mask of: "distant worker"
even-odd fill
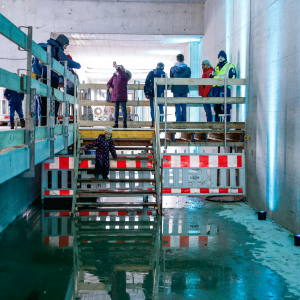
[[[145,83],[144,91],[146,98],[150,100],[150,111],[152,123],[151,127],[153,128],[154,126],[155,115],[154,110],[154,106],[153,99],[155,95],[154,92],[154,78],[160,78],[165,76],[164,68],[164,64],[160,62],[159,64],[158,62],[156,69],[152,70],[147,76]],[[165,87],[164,85],[158,85],[157,88],[157,97],[163,97],[164,93]],[[164,110],[162,104],[159,105],[159,110],[161,115],[164,114]],[[163,116],[160,116],[160,122],[163,122]]]
[[[222,50],[218,55],[218,58],[219,62],[212,73],[211,73],[210,77],[217,78],[225,78],[226,75],[227,77],[228,78],[236,78],[236,70],[235,66],[227,61],[227,57],[226,53]],[[224,97],[224,85],[214,85],[212,89],[210,91],[208,96],[211,97]],[[219,115],[225,113],[224,109],[224,105],[218,104],[214,104],[215,115],[215,119],[216,123],[221,121]],[[227,122],[230,122],[230,111],[232,107],[232,105],[231,104],[227,104]],[[227,84],[227,97],[231,97],[231,86]]]
[[[202,78],[209,78],[210,76],[210,75],[214,69],[208,60],[204,60],[202,63],[202,69],[203,71]],[[212,85],[200,85],[199,88],[199,96],[206,97],[207,97],[209,92],[212,87]],[[204,109],[206,113],[207,118],[207,122],[212,122],[213,120],[212,115],[211,104],[204,104]]]
[[[64,52],[69,44],[69,39],[64,35],[60,34],[55,40],[51,38],[47,41],[47,44],[43,43],[38,44],[46,51],[49,44],[51,47],[51,57],[59,61],[62,65],[66,61],[69,68],[80,69],[81,65],[67,57],[67,56]],[[38,59],[34,57],[32,67],[32,72],[40,76],[44,79],[43,83],[47,84],[47,69],[46,65],[41,65]],[[47,97],[41,97],[41,125],[43,126],[47,125]],[[51,71],[51,87],[56,88],[63,86],[62,81],[62,77],[55,72]],[[55,118],[57,115],[60,103],[55,100]]]
[[[177,63],[170,70],[170,77],[173,78],[190,78],[191,76],[191,71],[189,67],[184,63],[184,55],[178,53],[177,58]],[[172,85],[171,90],[173,94],[174,97],[186,97],[189,92],[189,90],[188,85]],[[186,104],[175,104],[175,110],[176,122],[186,122]]]
[[[130,71],[126,70],[122,65],[117,65],[115,61],[112,66],[117,69],[116,70],[116,71],[109,81],[108,80],[107,87],[108,88],[111,95],[111,100],[114,104],[115,110],[115,123],[113,127],[114,128],[118,128],[119,110],[120,105],[121,105],[123,114],[123,128],[127,128],[127,109],[126,105],[127,99],[127,84],[129,80],[130,80],[132,76]]]
[[[92,143],[84,147],[84,151],[94,147],[98,147],[96,151],[96,162],[95,166],[94,173],[96,179],[99,179],[99,176],[102,175],[102,179],[108,179],[109,170],[110,168],[109,153],[110,151],[115,161],[117,160],[117,156],[114,143],[111,137],[112,137],[113,128],[111,126],[107,126],[104,130],[104,133],[99,135],[97,139]]]
[[[10,111],[10,128],[13,129],[14,129],[14,113],[15,111],[18,113],[20,120],[21,127],[24,128],[25,126],[25,122],[23,113],[22,108],[22,102],[24,98],[24,93],[20,93],[12,90],[6,89],[4,94],[5,98],[9,101]]]

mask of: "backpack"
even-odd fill
[[[145,82],[144,91],[145,95],[154,96],[154,76],[155,78],[153,71],[151,71],[150,74],[149,79]]]
[[[46,78],[47,74],[47,67],[40,64],[39,59],[33,56],[32,61],[32,72],[43,77],[44,78]],[[58,55],[59,47],[53,46],[51,44],[51,57],[57,60],[58,60]],[[40,43],[37,45],[41,46],[47,53],[47,48],[48,44],[44,43]]]

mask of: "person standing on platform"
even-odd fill
[[[113,127],[114,128],[118,128],[119,110],[120,105],[121,105],[123,114],[123,128],[127,128],[127,109],[126,105],[127,99],[127,84],[129,80],[130,80],[132,76],[130,71],[126,70],[122,65],[117,65],[115,61],[112,66],[117,69],[116,70],[116,71],[109,81],[108,80],[107,87],[108,88],[111,95],[111,102],[114,102],[115,112],[115,123]]]
[[[219,62],[214,69],[215,70],[211,73],[210,77],[215,78],[225,78],[226,75],[228,79],[229,78],[236,78],[236,70],[235,66],[227,61],[227,55],[223,50],[219,52],[218,57]],[[224,97],[224,85],[214,85],[211,89],[208,95],[208,97]],[[215,115],[215,119],[216,123],[221,121],[219,115],[224,113],[224,105],[218,104],[214,104]],[[232,107],[232,105],[231,104],[227,104],[227,122],[230,122],[230,111]],[[231,86],[227,84],[227,97],[231,97]]]
[[[12,90],[6,89],[4,94],[5,98],[9,101],[10,111],[10,128],[13,129],[14,129],[14,113],[15,111],[18,113],[20,120],[21,127],[24,128],[25,126],[25,122],[22,107],[22,102],[24,98],[24,93],[20,93]]]
[[[148,98],[150,102],[150,111],[152,123],[151,128],[155,127],[154,126],[155,113],[154,112],[154,104],[153,99],[155,95],[154,92],[154,78],[161,78],[165,76],[164,68],[164,64],[160,62],[159,64],[158,62],[156,69],[152,70],[147,76],[145,83],[144,92],[147,100]],[[163,97],[165,86],[163,85],[158,85],[157,88],[157,96],[159,97]],[[163,104],[160,104],[159,107],[160,114],[164,114]],[[160,122],[163,122],[163,116],[160,116]]]
[[[113,128],[111,126],[107,126],[104,130],[104,133],[99,135],[97,139],[92,143],[85,146],[83,150],[87,150],[94,147],[97,147],[96,154],[96,162],[95,166],[94,173],[96,179],[98,179],[101,174],[103,179],[108,179],[109,170],[110,168],[109,153],[110,151],[115,161],[117,160],[117,154],[116,152],[114,143],[111,137],[112,137]]]
[[[69,39],[64,35],[60,34],[55,40],[51,38],[47,41],[47,44],[43,43],[38,44],[46,51],[49,44],[51,47],[51,57],[59,61],[63,65],[66,60],[68,68],[80,69],[81,65],[67,57],[67,56],[64,52],[67,48],[69,44]],[[38,59],[34,57],[32,64],[32,72],[41,77],[44,84],[47,84],[47,66],[41,65]],[[47,125],[47,97],[41,97],[41,125],[43,126]],[[53,71],[51,71],[51,87],[56,89],[63,86],[63,78],[57,74]],[[57,117],[60,102],[55,100],[55,117]]]
[[[184,55],[178,53],[177,58],[177,63],[170,70],[170,78],[190,78],[191,76],[191,71],[189,67],[184,63]],[[174,97],[186,97],[189,92],[189,90],[188,85],[172,85],[171,90],[173,94]],[[186,122],[186,104],[175,104],[175,110],[176,122]]]
[[[208,60],[204,60],[202,63],[202,69],[203,71],[202,78],[209,78],[210,76],[210,75],[214,69]],[[212,87],[212,85],[200,85],[199,88],[199,96],[206,97],[207,97],[209,92]],[[207,118],[207,122],[212,122],[213,119],[212,116],[211,104],[204,104],[204,109],[206,113]]]

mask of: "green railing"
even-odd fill
[[[51,57],[51,46],[47,46],[47,52],[32,40],[32,26],[21,28],[27,28],[28,33],[26,34],[1,14],[0,15],[0,33],[5,37],[27,52],[27,73],[20,76],[6,70],[0,68],[0,86],[9,89],[26,94],[25,102],[26,104],[26,113],[25,117],[26,121],[25,134],[25,144],[30,150],[30,170],[23,175],[33,177],[35,166],[34,160],[35,154],[35,133],[36,135],[35,122],[36,118],[35,113],[35,95],[40,95],[47,98],[47,116],[42,116],[47,118],[47,137],[50,141],[50,159],[54,159],[55,122],[54,105],[55,100],[62,102],[64,105],[63,109],[64,115],[63,122],[64,148],[64,152],[67,153],[68,145],[69,119],[69,104],[74,104],[74,128],[73,126],[74,138],[76,142],[78,133],[77,118],[77,107],[79,102],[77,98],[67,94],[66,84],[68,80],[74,83],[74,95],[77,95],[77,87],[79,84],[78,80],[71,72],[67,70],[67,61],[63,65],[55,59]],[[39,81],[32,78],[31,65],[32,55],[41,61],[47,68],[47,85]],[[64,78],[64,92],[51,87],[51,70]]]

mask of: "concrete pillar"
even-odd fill
[[[200,41],[192,41],[194,42],[190,42],[190,62],[191,74],[191,78],[200,78]],[[190,107],[189,110],[189,121],[192,122],[200,122],[200,107]],[[190,86],[190,92],[189,96],[192,97],[198,97],[199,95],[199,87],[197,86]],[[189,152],[192,153],[196,150],[196,153],[199,153],[199,147],[189,147]]]

